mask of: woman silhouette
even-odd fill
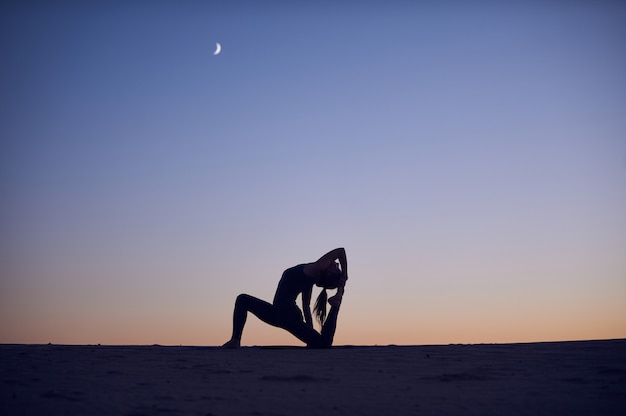
[[[345,284],[348,278],[346,253],[344,248],[337,248],[327,253],[315,262],[295,266],[284,271],[281,278],[272,304],[246,294],[242,294],[237,297],[233,317],[233,330],[231,339],[222,346],[228,348],[235,348],[239,347],[248,312],[251,312],[263,321],[271,325],[285,329],[311,348],[329,348],[332,344]],[[317,299],[314,309],[315,314],[322,328],[319,334],[313,327],[310,305],[312,290],[314,284],[323,289]],[[337,294],[328,300],[326,290],[337,288]],[[302,310],[295,304],[298,294],[302,294]],[[326,301],[332,306],[326,318]]]

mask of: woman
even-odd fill
[[[233,348],[239,347],[248,312],[251,312],[263,321],[271,325],[285,329],[302,341],[309,347],[318,348],[328,348],[332,345],[338,313],[341,304],[345,283],[348,278],[345,248],[338,248],[329,252],[313,263],[301,264],[286,270],[283,274],[280,281],[272,304],[246,294],[239,295],[236,300],[233,318],[233,331],[231,339],[222,347]],[[310,305],[313,284],[323,288],[316,302],[314,310],[322,329],[320,334],[313,327]],[[337,289],[337,294],[328,300],[326,289]],[[301,294],[302,300],[302,312],[296,304],[296,297]],[[332,306],[326,318],[326,301]],[[341,269],[337,263],[338,259]]]

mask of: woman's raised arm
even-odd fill
[[[309,265],[309,271],[316,274],[319,274],[325,270],[336,260],[338,260],[340,264],[342,273],[344,280],[347,280],[348,276],[348,267],[346,253],[344,248],[337,248],[330,251],[319,258],[316,262]]]

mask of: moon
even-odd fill
[[[213,51],[213,55],[218,55],[221,51],[221,45],[218,41],[216,44],[216,48],[214,52]]]

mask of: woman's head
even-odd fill
[[[327,289],[336,289],[339,285],[342,274],[338,264],[336,262],[332,262],[331,265],[322,272],[316,284],[320,287]]]

